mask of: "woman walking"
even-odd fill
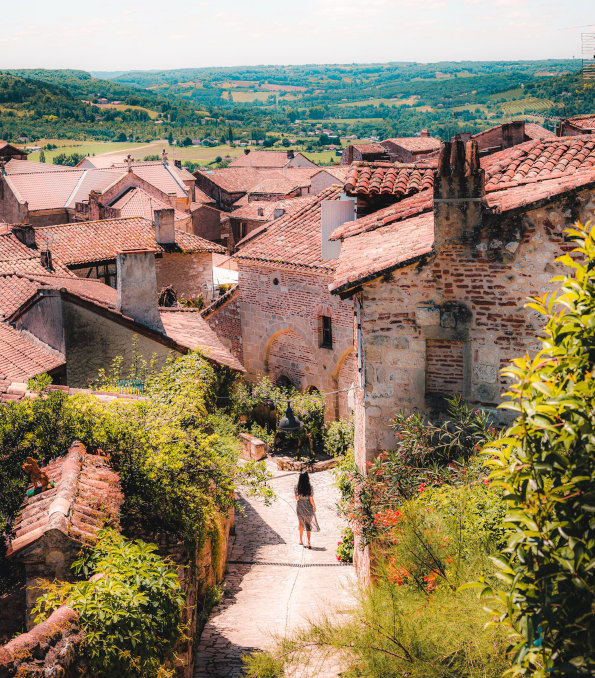
[[[307,540],[307,548],[311,549],[311,531],[319,531],[320,529],[316,517],[316,506],[314,501],[313,492],[307,471],[301,471],[298,482],[295,488],[295,493],[297,505],[297,514],[299,521],[300,544],[303,545],[303,531],[306,530]]]

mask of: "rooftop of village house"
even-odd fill
[[[589,135],[576,136],[526,142],[481,159],[481,167],[485,172],[485,205],[491,213],[500,213],[545,203],[558,195],[595,183],[595,140]],[[330,239],[342,239],[341,252],[331,288],[336,294],[364,281],[386,273],[408,263],[412,263],[432,251],[434,238],[433,191],[429,188],[374,213],[343,225],[334,231]]]
[[[322,271],[333,271],[336,265],[336,260],[322,260],[321,255],[321,203],[330,200],[338,200],[343,192],[340,186],[333,186],[311,198],[298,210],[258,228],[238,243],[238,251],[235,256],[241,261],[268,262],[298,268],[306,268]]]
[[[74,208],[76,203],[87,200],[92,190],[101,193],[128,173],[128,167],[90,168],[67,167],[21,160],[11,159],[5,166],[5,178],[14,191],[17,198],[28,203],[29,210],[53,209],[60,208]],[[130,169],[136,176],[152,185],[166,195],[174,195],[178,198],[188,198],[188,190],[183,179],[191,175],[184,169],[185,174],[174,165],[166,162],[142,162],[131,165]]]
[[[309,187],[311,177],[320,171],[321,167],[316,166],[309,168],[305,168],[263,169],[252,167],[230,167],[213,170],[198,170],[194,176],[201,174],[214,184],[229,193],[264,193],[286,195],[296,189]]]
[[[298,156],[302,159],[310,162],[302,153],[295,153],[292,151],[270,151],[248,150],[247,148],[243,155],[233,159],[229,166],[234,167],[267,168],[283,168],[292,160]]]
[[[115,260],[117,252],[126,249],[153,249],[157,253],[171,252],[192,253],[225,253],[224,247],[193,234],[175,228],[175,243],[165,244],[157,242],[154,225],[150,220],[138,217],[79,222],[50,226],[36,227],[33,232],[38,248],[47,247],[58,261],[70,266],[94,262]]]
[[[25,499],[15,524],[15,535],[8,546],[7,557],[14,557],[32,547],[50,531],[59,531],[67,538],[81,543],[91,543],[95,541],[97,532],[108,524],[117,525],[120,507],[123,501],[118,474],[111,469],[105,457],[86,453],[84,445],[76,441],[71,446],[67,454],[52,461],[42,469],[54,486]]]

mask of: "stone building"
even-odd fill
[[[222,341],[239,356],[251,379],[268,374],[275,382],[291,383],[301,390],[314,388],[321,392],[329,393],[327,413],[329,417],[346,416],[348,412],[348,389],[353,381],[353,337],[351,304],[329,294],[328,287],[336,267],[338,248],[327,240],[332,229],[355,216],[353,200],[345,200],[340,187],[335,186],[308,200],[301,209],[264,225],[239,243],[235,257],[238,263],[239,285],[225,300],[218,301],[215,311],[208,309],[203,315]],[[241,344],[236,337],[241,327]]]
[[[192,204],[195,200],[195,179],[187,170],[178,168],[166,162],[128,163],[124,166],[104,168],[76,168],[12,159],[0,171],[0,222],[11,223],[29,223],[35,226],[41,226],[122,216],[141,216],[150,218],[154,210],[169,207],[175,208],[177,221],[182,221],[184,230],[190,230]]]
[[[154,355],[162,362],[171,354],[184,354],[191,350],[201,349],[214,364],[226,366],[234,370],[243,371],[243,366],[226,348],[196,309],[157,308],[157,279],[154,250],[130,250],[116,254],[117,290],[97,280],[78,277],[58,260],[53,260],[50,268],[46,251],[40,252],[25,245],[9,231],[0,234],[0,379],[0,391],[7,390],[12,382],[22,382],[44,372],[52,372],[59,383],[80,387],[97,378],[99,368],[108,368],[115,356],[122,356],[126,368],[135,357],[135,336],[138,352],[148,360]]]
[[[556,125],[556,136],[571,136],[587,134],[595,134],[595,115],[591,114],[585,115],[577,116],[563,120]]]
[[[595,206],[595,140],[589,136],[528,142],[479,160],[477,141],[445,143],[433,187],[375,213],[344,225],[333,232],[332,239],[341,239],[341,251],[331,287],[334,296],[353,299],[357,353],[356,430],[356,457],[361,467],[382,449],[393,445],[393,436],[387,424],[396,410],[440,411],[446,397],[459,394],[476,406],[491,409],[498,405],[505,385],[499,372],[512,358],[534,350],[543,319],[523,306],[530,295],[540,295],[554,287],[551,278],[559,269],[554,259],[569,248],[563,230],[576,221],[592,219]]]

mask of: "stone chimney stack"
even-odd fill
[[[154,210],[154,222],[156,242],[161,245],[168,245],[175,244],[174,208],[167,209]]]
[[[439,163],[434,182],[434,204],[435,236],[434,247],[438,250],[447,244],[460,240],[463,234],[470,232],[481,224],[485,192],[485,174],[479,163],[478,143],[474,139],[466,143],[456,137],[452,142],[443,142],[440,153]]]
[[[287,153],[287,159],[290,160],[294,159],[295,155],[293,150],[288,150]]]
[[[155,251],[148,249],[136,249],[134,250],[124,250],[117,253],[117,310],[141,324],[160,332],[164,332],[163,326],[157,304],[157,287],[155,263]]]

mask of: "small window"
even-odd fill
[[[280,283],[279,279],[276,277],[274,277],[272,281],[272,283],[274,286],[278,286]]]
[[[239,236],[241,240],[243,238],[246,236],[246,222],[240,222]]]
[[[319,321],[319,346],[322,348],[332,349],[333,345],[332,338],[332,321],[331,317],[327,316],[320,316]]]

